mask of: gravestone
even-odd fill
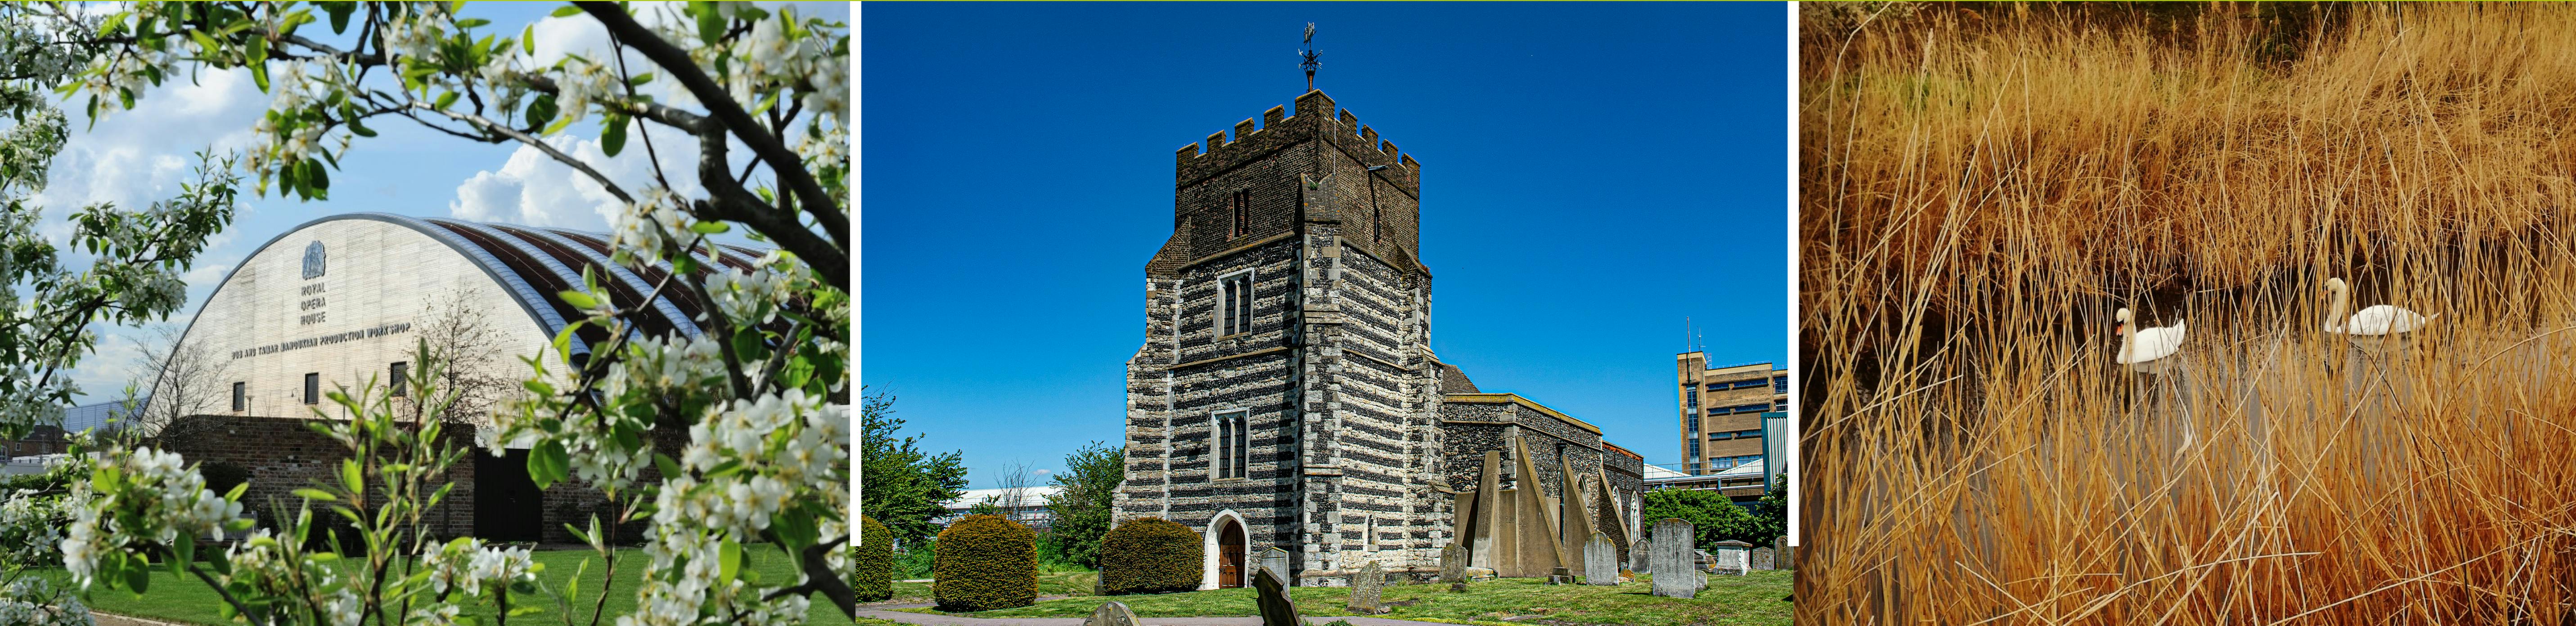
[[[1747,573],[1749,566],[1749,551],[1753,546],[1748,543],[1736,540],[1724,540],[1716,543],[1711,562],[1710,572],[1718,574],[1741,575]]]
[[[1588,583],[1594,585],[1614,585],[1618,583],[1617,548],[1605,533],[1596,532],[1583,546],[1583,562],[1585,566],[1585,578]]]
[[[1654,575],[1652,594],[1658,596],[1692,599],[1699,588],[1699,580],[1693,567],[1695,552],[1690,544],[1695,531],[1689,522],[1674,518],[1667,518],[1656,523],[1653,530],[1649,569]]]
[[[1466,576],[1466,569],[1472,552],[1465,546],[1457,543],[1452,543],[1442,549],[1439,582],[1450,583],[1464,582]]]
[[[1774,570],[1774,552],[1771,547],[1754,548],[1750,553],[1750,568],[1760,570]]]
[[[1129,607],[1120,602],[1112,601],[1098,606],[1083,623],[1083,626],[1140,626],[1142,622]]]
[[[1273,571],[1283,585],[1293,586],[1294,579],[1290,577],[1288,568],[1289,552],[1274,546],[1264,550],[1263,555],[1260,560],[1260,567]]]
[[[1569,585],[1575,583],[1575,577],[1570,569],[1566,567],[1561,566],[1552,568],[1550,573],[1547,578],[1547,584],[1552,585]]]
[[[1253,586],[1256,591],[1256,600],[1263,626],[1307,626],[1288,597],[1284,578],[1277,575],[1267,566],[1257,569],[1254,575]]]
[[[1349,611],[1365,615],[1372,615],[1385,612],[1381,599],[1386,576],[1378,561],[1371,560],[1351,580],[1351,591],[1347,606]]]
[[[1794,547],[1787,540],[1785,536],[1775,539],[1774,546],[1776,550],[1775,561],[1775,566],[1779,569],[1794,570]]]

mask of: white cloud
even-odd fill
[[[58,243],[67,243],[71,229],[65,218],[79,207],[107,202],[121,208],[139,209],[177,194],[196,166],[195,153],[210,149],[218,153],[246,149],[255,139],[249,130],[265,109],[270,97],[258,90],[244,70],[199,73],[194,82],[180,75],[140,100],[136,109],[109,112],[92,127],[78,103],[64,103],[74,134],[53,161],[49,186],[31,200],[46,209],[47,220],[39,232]]]
[[[557,161],[532,145],[518,147],[499,169],[478,172],[459,185],[456,198],[450,202],[450,215],[461,219],[606,231],[623,214],[622,203],[591,177]],[[698,160],[695,139],[681,132],[649,123],[629,122],[629,138],[618,156],[608,157],[597,140],[558,135],[545,138],[546,144],[587,164],[632,195],[657,184],[651,154],[657,154],[675,190],[686,196],[703,196],[695,174]],[[643,144],[648,132],[656,146],[649,152]]]

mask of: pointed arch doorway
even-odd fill
[[[1230,517],[1220,521],[1218,533],[1218,588],[1237,588],[1249,586],[1245,565],[1246,531],[1242,524]]]

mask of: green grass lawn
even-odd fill
[[[1039,574],[1039,597],[1054,596],[1089,596],[1099,575],[1095,572],[1059,572]],[[892,598],[877,603],[925,603],[934,601],[931,592],[931,583],[918,583],[896,582],[892,585]]]
[[[185,623],[212,625],[230,624],[219,617],[217,607],[222,601],[214,591],[195,578],[178,579],[165,568],[155,568],[147,593],[139,597],[129,591],[94,588],[84,601],[97,611]],[[598,600],[604,571],[596,553],[588,550],[536,551],[534,559],[545,566],[538,578],[558,592],[586,558],[592,561],[580,584],[581,602],[573,608],[582,625],[589,625],[590,607]],[[639,549],[619,550],[617,583],[608,590],[604,624],[614,622],[614,617],[634,610],[638,568],[649,564]],[[510,623],[536,625],[565,623],[551,598],[512,595],[514,607],[534,599],[543,612],[511,618]],[[764,580],[783,580],[791,576],[786,559],[774,550],[754,553],[752,569],[761,573]],[[851,623],[850,619],[818,596],[809,614],[808,624],[838,625]],[[496,611],[487,598],[481,606],[470,609],[490,624]],[[30,572],[61,584],[68,576],[60,569]]]
[[[1791,624],[1792,604],[1784,600],[1791,594],[1792,571],[1756,571],[1744,576],[1710,576],[1710,587],[1689,600],[1652,596],[1645,581],[1609,587],[1582,585],[1546,585],[1543,579],[1517,578],[1470,583],[1466,593],[1451,593],[1445,585],[1392,585],[1381,596],[1387,602],[1415,601],[1379,617],[1475,624],[1513,624],[1673,626],[1767,626]],[[1191,617],[1256,616],[1252,589],[1226,589],[1180,593],[1107,598],[1081,597],[1041,602],[1028,607],[963,614],[975,617],[1084,617],[1108,598],[1124,602],[1141,617]],[[1300,588],[1290,593],[1303,615],[1310,617],[1347,616],[1348,588]]]

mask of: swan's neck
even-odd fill
[[[2329,332],[2338,333],[2345,332],[2346,315],[2349,305],[2350,298],[2348,290],[2335,290],[2332,306],[2326,321],[2326,328]]]
[[[2130,363],[2134,348],[2134,329],[2127,328],[2125,324],[2120,333],[2120,344],[2116,357],[2116,361],[2123,364]]]

